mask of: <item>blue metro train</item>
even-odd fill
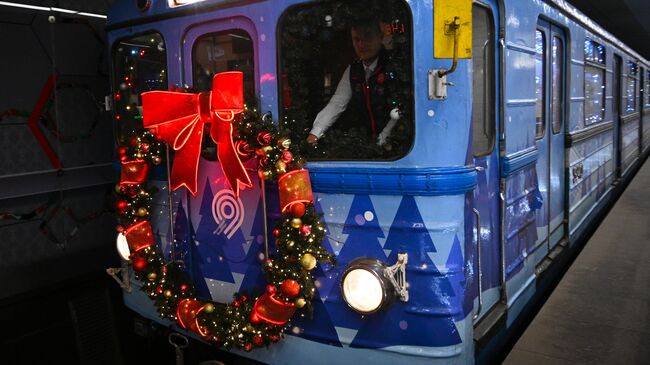
[[[466,364],[485,359],[489,350],[502,341],[540,295],[545,274],[557,271],[599,215],[615,198],[615,193],[647,156],[650,146],[650,63],[563,0],[449,0],[444,2],[428,0],[358,0],[356,9],[344,0],[303,1],[299,0],[117,0],[109,12],[108,27],[116,115],[129,112],[137,118],[141,92],[179,86],[205,91],[216,72],[242,70],[247,101],[293,130],[292,140],[306,151],[316,206],[328,233],[323,245],[337,256],[337,264],[314,270],[317,288],[313,318],[295,318],[281,343],[237,354],[271,364],[370,362],[374,364]],[[198,193],[195,197],[182,191],[168,193],[166,171],[154,171],[151,180],[161,188],[155,202],[153,230],[164,253],[180,252],[200,296],[219,302],[229,302],[234,294],[265,284],[259,268],[266,231],[278,217],[277,198],[269,188],[267,216],[259,184],[235,197],[229,192],[219,164],[206,147],[199,164]],[[388,144],[367,146],[335,126],[344,124],[345,114],[315,145],[306,143],[314,118],[336,92],[338,80],[355,57],[348,27],[359,11],[377,15],[383,35],[382,47],[392,54],[392,64],[379,71],[376,84],[395,79],[400,87],[376,91],[396,94],[399,119]],[[372,285],[393,302],[350,304],[343,290],[365,290],[340,284],[351,262],[369,256],[389,266],[398,262],[398,253],[408,254],[401,290]],[[164,324],[145,294],[125,291],[125,305],[144,316]],[[456,17],[449,8],[465,8]],[[124,122],[115,121],[118,134]]]

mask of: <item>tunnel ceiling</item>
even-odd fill
[[[568,1],[615,36],[634,49],[646,59],[650,59],[650,0],[572,0]]]

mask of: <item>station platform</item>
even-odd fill
[[[503,364],[650,364],[650,159],[643,165],[575,260],[546,302],[516,343]]]

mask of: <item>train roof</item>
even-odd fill
[[[266,1],[271,0],[203,0],[183,5],[173,5],[173,0],[149,1],[150,6],[145,10],[138,9],[136,0],[117,0],[109,10],[107,20],[107,31],[118,28],[181,16],[191,15],[213,10]],[[635,51],[565,0],[544,0],[549,4],[555,6],[573,20],[587,29],[633,57],[647,64],[647,60]]]

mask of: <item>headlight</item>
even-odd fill
[[[398,261],[395,265],[390,267],[378,260],[373,258],[362,258],[352,261],[342,276],[341,289],[345,302],[355,311],[362,314],[370,314],[388,306],[394,301],[397,295],[401,301],[408,301],[408,293],[406,290],[404,270],[407,259],[406,253],[398,256]]]
[[[117,237],[117,249],[118,253],[123,260],[128,261],[130,260],[130,251],[128,243],[126,237],[124,233],[119,233]]]

